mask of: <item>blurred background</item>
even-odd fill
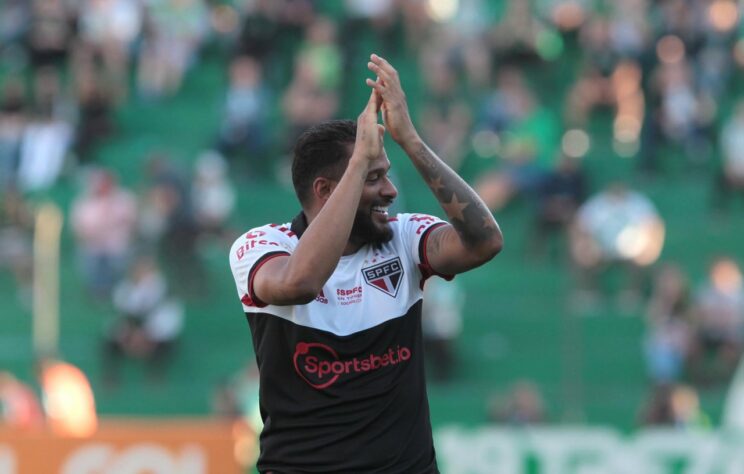
[[[692,434],[675,455],[693,463],[697,438],[721,448],[720,432],[744,426],[744,373],[736,377],[744,341],[744,217],[744,5],[733,0],[344,0],[3,0],[0,4],[0,411],[5,426],[26,431],[67,416],[72,402],[95,427],[95,418],[212,418],[255,428],[256,379],[250,335],[229,269],[227,253],[235,237],[257,225],[288,222],[299,209],[289,176],[292,143],[307,126],[331,118],[356,118],[368,96],[366,61],[372,51],[385,57],[398,69],[418,131],[436,152],[474,186],[497,217],[505,236],[505,249],[492,263],[449,282],[431,281],[426,287],[425,326],[431,411],[443,472],[575,472],[581,460],[552,471],[539,442],[525,442],[513,429],[534,425],[547,430],[544,439],[624,447],[619,452],[648,453],[681,434]],[[399,193],[395,211],[444,214],[400,149],[389,138],[386,143]],[[61,366],[81,383],[55,412],[52,368]],[[730,443],[729,472],[744,472],[741,443]],[[649,427],[663,427],[668,437],[652,442],[643,437]],[[595,472],[658,472],[629,468],[595,466]],[[612,456],[595,445],[586,460]],[[243,445],[239,461],[251,464]],[[15,465],[0,455],[0,467]]]

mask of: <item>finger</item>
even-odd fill
[[[384,95],[385,90],[385,86],[383,84],[381,80],[373,81],[372,79],[368,78],[366,80],[366,84],[376,90],[380,96]]]
[[[383,103],[383,96],[381,92],[375,89],[376,95],[376,108],[378,111],[382,109]]]
[[[376,64],[385,65],[392,67],[389,62],[382,57],[374,53],[372,53],[370,57],[372,61],[376,63]]]
[[[370,95],[367,105],[365,108],[365,112],[372,114],[376,121],[377,114],[379,110],[381,99],[376,89],[373,88]]]
[[[370,106],[370,110],[374,112],[376,114],[379,110],[379,94],[376,89],[372,89],[369,102]]]
[[[376,121],[377,113],[378,112],[377,105],[377,100],[373,97],[377,92],[373,89],[367,103],[361,112],[358,117],[358,123],[362,123],[369,122],[373,120]]]
[[[367,65],[369,69],[377,75],[379,80],[381,80],[383,84],[390,83],[394,80],[391,74],[379,65],[374,63],[370,61]]]
[[[384,72],[388,79],[391,79],[397,77],[397,72],[393,66],[386,60],[380,56],[376,54],[372,54],[370,57],[371,61],[370,62],[377,67],[380,71],[384,71]]]

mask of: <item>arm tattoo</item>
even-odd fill
[[[442,207],[464,244],[473,246],[491,239],[499,232],[497,224],[488,208],[470,186],[458,175],[435,155],[424,143],[411,156],[414,164],[427,183]]]

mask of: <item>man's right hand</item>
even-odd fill
[[[383,100],[376,90],[372,90],[368,103],[357,119],[357,131],[355,145],[351,160],[361,160],[366,166],[373,160],[379,157],[382,152],[383,144],[384,127],[378,123],[378,114]]]
[[[335,269],[347,246],[367,176],[372,168],[380,165],[382,154],[384,127],[377,122],[382,99],[374,89],[366,106],[358,118],[356,139],[353,152],[342,178],[338,181],[320,177],[316,178],[316,202],[323,201],[318,214],[309,216],[309,225],[291,256],[278,256],[269,260],[257,270],[253,278],[253,291],[255,296],[264,303],[275,305],[285,305],[306,304],[313,301]]]

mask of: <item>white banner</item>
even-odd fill
[[[628,436],[612,429],[593,427],[549,427],[513,429],[494,427],[467,429],[455,426],[446,426],[437,431],[435,437],[439,465],[442,474],[744,474],[744,432],[712,431],[679,431],[668,429],[643,430]]]

